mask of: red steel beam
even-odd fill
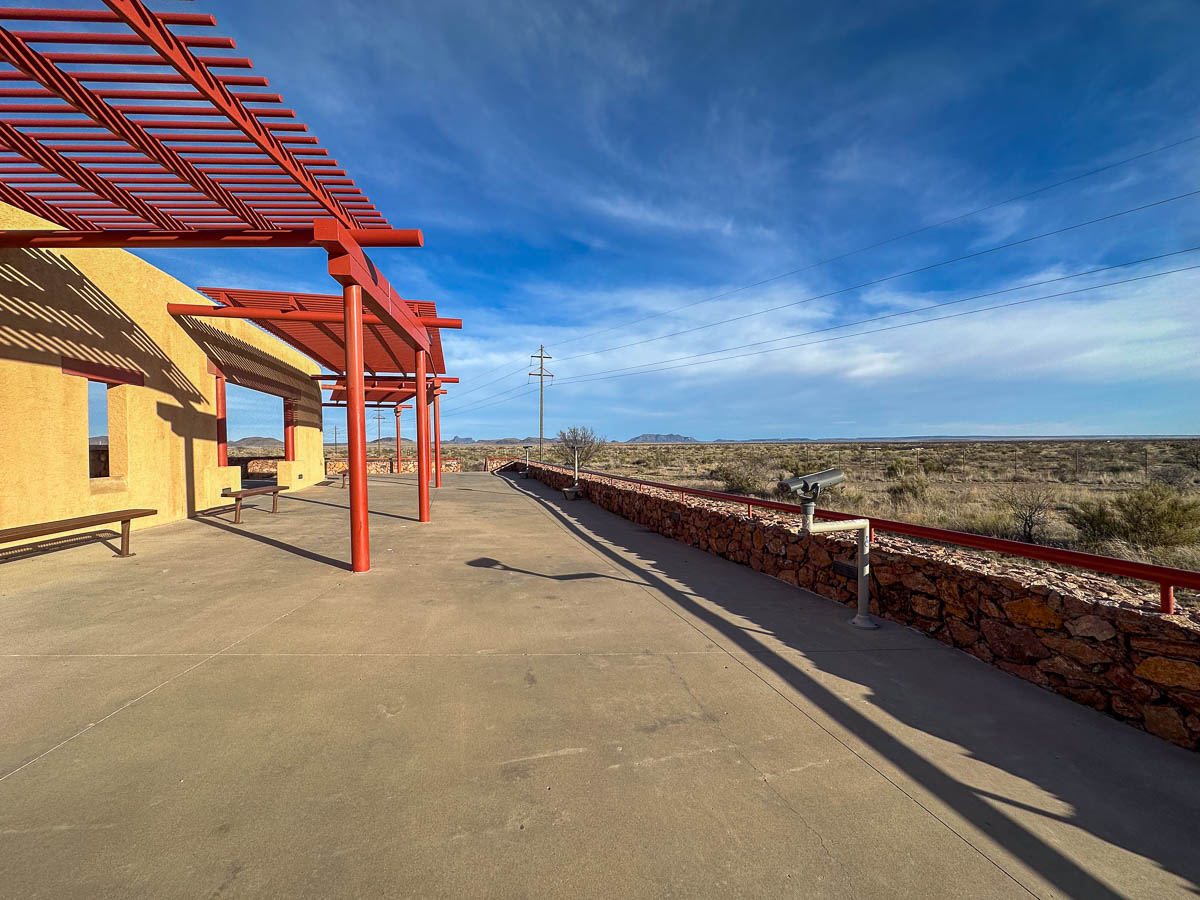
[[[370,561],[366,456],[365,393],[363,379],[364,348],[361,317],[363,312],[363,292],[359,285],[348,285],[344,288],[345,350],[347,373],[347,414],[350,520],[352,570],[357,573],[369,571]]]
[[[285,461],[295,461],[295,435],[296,401],[285,398],[283,402],[284,434],[284,445]]]
[[[166,60],[232,122],[237,123],[248,137],[282,169],[310,192],[333,217],[349,228],[358,224],[354,216],[309,172],[301,165],[287,148],[220,83],[176,35],[139,0],[105,0],[105,5],[139,35],[145,43]]]
[[[366,378],[366,383],[368,387],[390,388],[395,387],[412,388],[417,383],[412,375],[376,375]],[[427,378],[427,383],[436,387],[441,384],[458,384],[461,380],[457,377],[452,377],[429,374]],[[333,380],[336,384],[324,386],[327,390],[342,387],[346,376],[338,375],[313,375],[311,379],[321,381]]]
[[[92,172],[74,160],[43,144],[36,138],[18,130],[8,123],[0,120],[0,142],[32,161],[63,176],[86,190],[135,214],[145,221],[165,229],[179,229],[183,227],[181,223],[170,215],[153,207],[140,198],[132,195]]]
[[[115,111],[81,84],[77,77],[64,71],[9,31],[0,28],[0,47],[9,62],[35,81],[52,90],[77,109],[151,158],[236,214],[249,226],[269,230],[275,228],[264,216],[242,201],[136,123]]]
[[[215,377],[215,409],[217,453],[217,466],[228,466],[227,439],[226,378],[218,373]]]
[[[442,484],[442,458],[440,424],[440,392],[435,392],[433,399],[433,424],[434,446],[434,465],[435,487],[440,488]]]
[[[432,346],[429,333],[401,297],[394,292],[390,284],[363,252],[357,238],[361,232],[351,232],[335,219],[319,219],[314,222],[314,239],[327,249],[329,256],[328,272],[339,284],[359,284],[364,288],[365,294],[375,312],[390,326],[407,336],[415,349],[429,352]]]
[[[283,309],[255,309],[232,306],[215,307],[196,304],[181,304],[173,303],[167,305],[167,311],[174,316],[185,316],[227,318],[272,321],[286,321],[319,322],[339,324],[344,322],[343,314],[338,312],[311,311]],[[426,328],[462,329],[462,319],[417,317]],[[364,314],[363,319],[364,324],[378,325],[386,323],[380,317]]]
[[[32,247],[51,248],[98,248],[143,249],[155,247],[184,248],[207,248],[237,246],[278,247],[305,247],[325,244],[318,240],[315,228],[310,226],[268,230],[234,228],[199,231],[160,231],[137,229],[101,231],[0,230],[0,249]],[[423,235],[419,229],[372,228],[344,230],[359,247],[423,247]]]

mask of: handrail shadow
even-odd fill
[[[493,558],[487,557],[480,557],[466,562],[467,566],[478,568],[486,568],[562,582],[593,579],[604,579],[633,584],[641,584],[642,582],[594,572],[571,573],[556,575],[552,575],[507,565]]]
[[[1150,860],[1187,882],[1191,892],[1200,893],[1200,853],[1195,852],[1194,831],[1185,824],[1200,822],[1200,790],[1195,785],[1195,757],[1182,750],[1112,722],[1112,745],[1154,750],[1157,767],[1150,771],[1130,766],[1120,784],[1104,782],[1077,759],[1068,760],[1047,754],[1028,722],[1013,721],[980,730],[980,697],[966,697],[952,684],[909,679],[889,660],[876,667],[863,667],[859,654],[807,651],[808,663],[838,678],[862,684],[871,690],[871,702],[897,721],[961,747],[966,754],[1037,786],[1073,810],[1069,816],[1034,809],[1038,815],[1058,820]],[[732,616],[752,622],[793,650],[802,650],[803,629],[793,601],[786,604],[748,592],[718,592],[708,583],[696,583],[696,569],[672,563],[668,549],[693,549],[653,532],[625,530],[639,526],[591,504],[574,504],[568,516],[560,494],[535,481],[528,488],[502,475],[511,488],[538,503],[567,531],[620,568],[635,575],[685,613],[719,633],[736,649],[752,655],[800,696],[872,750],[1068,896],[1104,898],[1121,896],[1086,869],[1008,814],[1004,807],[1029,809],[1028,805],[959,781],[847,703],[784,655],[755,638],[753,632],[698,603],[695,597],[722,608]],[[1064,718],[1099,715],[1058,698],[1065,706],[1060,720],[1045,723],[1085,761],[1089,753],[1098,759],[1113,748],[1088,746],[1061,731]],[[1182,827],[1170,828],[1158,817],[1183,806]],[[595,534],[637,556],[633,563],[600,541]],[[690,587],[694,597],[678,589],[671,581]],[[931,649],[953,653],[931,640]],[[1141,817],[1128,815],[1130,810],[1143,810]],[[766,577],[745,570],[747,577]],[[935,690],[938,703],[928,703]]]

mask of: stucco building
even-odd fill
[[[321,393],[311,376],[319,372],[316,363],[249,322],[230,319],[173,318],[165,307],[172,302],[212,304],[181,282],[130,253],[114,249],[58,250],[0,250],[0,453],[8,471],[0,497],[0,528],[135,507],[154,508],[158,514],[133,521],[138,529],[184,518],[222,503],[221,490],[240,487],[240,468],[220,464],[218,449],[218,397],[222,380],[281,397],[292,428],[292,459],[279,462],[278,482],[296,491],[322,478]],[[102,387],[107,403],[107,452],[89,445],[89,382]],[[0,203],[0,229],[55,228],[54,224]]]

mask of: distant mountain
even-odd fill
[[[89,437],[89,445],[94,446],[108,446],[108,435],[101,435],[99,436],[93,436]]]
[[[443,438],[443,444],[471,444],[476,443],[475,439],[468,437],[462,437],[455,435],[451,438],[447,439]]]
[[[645,433],[629,439],[625,443],[639,444],[658,443],[697,443],[696,439],[691,437],[675,434],[667,434]]]
[[[281,440],[269,437],[257,436],[251,436],[227,443],[230,450],[260,452],[267,451],[282,451],[284,445]]]

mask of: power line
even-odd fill
[[[1031,298],[946,315],[847,335],[841,335],[818,340],[793,344],[709,360],[701,360],[637,372],[607,375],[591,378],[581,375],[574,381],[564,378],[562,384],[571,385],[671,370],[727,361],[781,351],[917,326],[1031,303],[1144,280],[1200,269],[1199,264],[1142,276]],[[863,324],[874,320],[869,319],[853,324]]]
[[[911,314],[945,306],[951,306],[974,300],[979,300],[1000,294],[1007,294],[1019,290],[1040,287],[1047,284],[1079,278],[1089,275],[1095,275],[1099,272],[1110,271],[1118,269],[1126,269],[1130,266],[1156,262],[1161,259],[1179,256],[1184,253],[1193,253],[1200,250],[1200,246],[1196,246],[1157,254],[1110,265],[1103,265],[1096,268],[1075,272],[1071,275],[1062,275],[1037,281],[1028,282],[1011,287],[998,289],[953,300],[949,300],[928,306],[921,307],[916,310],[907,310],[899,312],[888,313],[873,317],[839,325],[831,325],[826,328],[809,331],[801,331],[794,334],[771,338],[767,341],[756,341],[731,347],[726,347],[701,353],[695,353],[649,362],[644,362],[635,366],[621,366],[617,368],[608,368],[594,372],[583,372],[574,376],[565,376],[559,381],[565,384],[574,382],[578,379],[614,372],[622,372],[661,365],[665,362],[675,362],[681,360],[701,358],[699,356],[710,356],[720,353],[726,353],[745,348],[762,346],[762,344],[791,340],[791,338],[819,334],[824,331],[830,331],[841,328],[850,328],[854,325],[858,325],[901,316],[911,316]],[[525,385],[518,385],[513,388],[480,398],[479,403],[485,403],[487,407],[495,405],[487,402],[495,398],[504,396],[522,389]],[[474,407],[469,407],[455,412],[473,412]]]
[[[563,362],[601,354],[662,340],[749,318],[884,283],[904,277],[929,271],[955,263],[979,257],[1120,217],[1200,195],[1200,188],[1156,201],[1006,243],[864,282],[747,313],[742,314],[702,325],[603,349],[561,358]]]
[[[1200,135],[1193,135],[1053,183],[969,211],[889,238],[826,258],[792,270],[669,309],[626,322],[587,333],[558,343],[553,346],[560,346],[660,317],[748,290],[902,240],[1045,192],[1064,185],[1096,175],[1200,139]]]
[[[928,225],[919,227],[880,241],[838,254],[783,273],[669,309],[558,342],[555,346],[560,346],[671,314],[773,282],[948,225],[979,214],[1076,182],[1184,145],[1200,139],[1200,135],[1192,135],[1052,183],[971,210]],[[454,395],[459,398],[491,386],[522,372],[526,367],[522,367]],[[475,377],[482,378],[504,367],[503,363]],[[576,359],[589,354],[581,354],[564,360]],[[628,344],[613,350],[635,345]]]
[[[561,382],[565,383],[589,376],[645,368],[663,363],[696,358],[764,345],[853,326],[917,313],[1044,285],[1156,261],[1184,254],[1200,251],[1200,245],[1120,263],[1099,267],[1067,275],[1031,282],[911,309],[881,315],[846,323],[720,349],[675,357],[669,359],[564,377]]]
[[[592,382],[672,370],[728,361],[807,346],[811,346],[939,322],[968,316],[1087,292],[1104,288],[1137,282],[1200,269],[1199,264],[1090,286],[961,312],[844,335],[835,336],[712,359],[704,359],[672,365],[661,365],[657,368],[631,372],[621,372],[615,369],[616,374],[598,373],[587,373],[562,379],[560,384],[570,386]],[[834,327],[851,327],[889,318],[906,313],[892,313]],[[477,409],[509,402],[520,397],[509,397],[485,404]],[[1189,250],[1176,251],[1147,259],[1159,258],[1200,250],[1198,246]],[[948,301],[941,304],[935,304],[922,310],[912,310],[907,313],[918,312],[963,301]],[[738,348],[726,348],[723,352]],[[657,365],[648,362],[645,366]],[[672,362],[672,359],[658,362]]]

